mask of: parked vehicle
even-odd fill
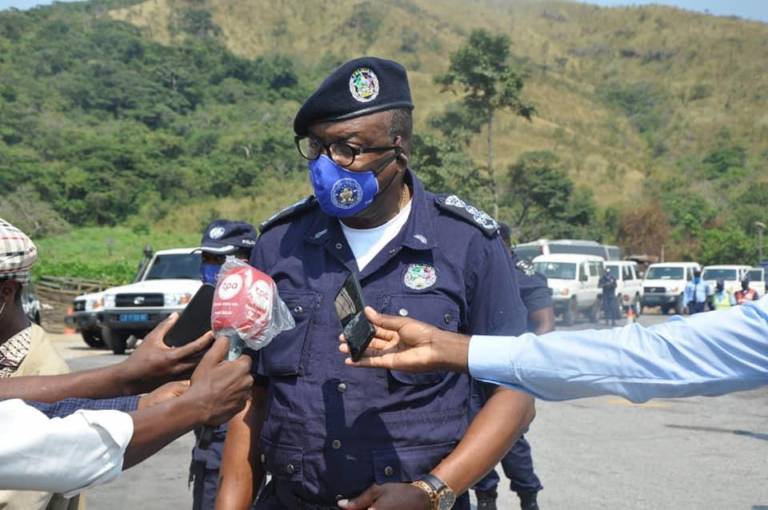
[[[643,281],[643,293],[641,301],[643,307],[654,307],[659,306],[665,315],[672,309],[677,314],[681,314],[685,308],[684,297],[685,286],[693,279],[693,271],[702,269],[700,265],[694,262],[670,262],[666,263],[650,264]]]
[[[617,297],[624,311],[632,308],[636,315],[640,315],[642,309],[643,283],[637,272],[637,263],[633,261],[612,261],[605,264],[606,269],[610,269],[612,274],[617,282]]]
[[[65,323],[73,327],[79,331],[85,343],[90,347],[99,348],[104,346],[104,342],[102,338],[101,323],[99,316],[103,307],[103,292],[84,294],[76,297],[73,303],[73,313],[65,318]]]
[[[129,336],[142,337],[172,313],[182,311],[201,285],[200,274],[201,257],[199,253],[192,253],[196,248],[162,250],[154,253],[148,265],[143,272],[139,281],[128,285],[107,289],[103,295],[102,337],[107,346],[116,354],[125,353]]]
[[[598,283],[603,271],[604,260],[600,257],[589,255],[563,254],[537,256],[532,262],[535,270],[547,277],[549,286],[552,290],[555,313],[562,316],[563,322],[567,325],[573,325],[579,313],[585,314],[591,321],[595,321],[600,304],[598,298],[600,291]]]
[[[41,313],[42,307],[34,288],[31,284],[23,286],[22,297],[22,306],[26,316],[33,322],[39,325],[41,324]]]
[[[722,280],[725,285],[725,289],[732,294],[741,289],[741,282],[752,268],[746,265],[713,265],[709,266],[705,266],[702,273],[702,279],[708,283],[709,288],[708,300],[714,295],[716,282]],[[713,308],[710,301],[710,308]]]
[[[750,280],[749,287],[757,291],[759,297],[762,297],[766,295],[766,291],[765,270],[763,267],[753,267],[748,271],[747,276]]]
[[[607,261],[617,261],[621,259],[621,252],[619,247],[612,245],[604,245],[595,241],[585,240],[553,240],[541,239],[536,241],[527,243],[522,243],[515,246],[514,250],[518,257],[525,260],[531,261],[536,257],[540,255],[561,254],[576,254],[597,256]]]

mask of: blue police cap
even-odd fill
[[[249,249],[253,248],[256,244],[257,234],[255,228],[247,222],[235,221],[220,219],[212,222],[206,227],[200,244],[201,248],[200,251],[218,254],[230,254],[244,248]]]
[[[386,110],[401,108],[414,109],[406,71],[403,66],[393,61],[372,57],[362,57],[345,63],[328,76],[300,108],[294,120],[294,131],[298,136],[307,136],[309,126],[321,122],[345,120]]]

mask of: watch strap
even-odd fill
[[[431,474],[426,474],[419,479],[425,482],[430,485],[433,490],[438,494],[444,489],[448,487],[444,482],[437,477]]]
[[[430,503],[430,508],[433,510],[439,510],[439,497],[437,492],[436,492],[431,484],[421,479],[411,482],[411,484],[417,487],[426,493]]]

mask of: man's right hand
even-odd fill
[[[190,388],[183,397],[200,406],[202,422],[208,425],[218,425],[224,423],[241,410],[250,397],[254,379],[250,373],[251,367],[251,357],[244,355],[233,361],[225,361],[229,347],[229,340],[225,337],[219,337],[200,362],[192,376]]]
[[[380,314],[366,306],[365,313],[367,318],[375,327],[375,336],[360,361],[354,362],[349,358],[345,359],[346,364],[353,366],[391,369],[409,372],[426,372],[438,370],[467,371],[467,364],[469,337],[440,330],[435,327],[410,318]],[[349,355],[349,348],[342,334],[339,350]]]
[[[145,337],[143,341],[130,357],[115,368],[120,370],[124,394],[137,394],[151,391],[168,381],[188,378],[202,357],[202,352],[211,345],[214,336],[210,332],[191,342],[181,347],[176,348],[167,346],[164,342],[164,338],[178,319],[178,314],[174,313],[158,325]]]

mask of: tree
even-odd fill
[[[510,39],[506,34],[494,35],[483,29],[477,29],[471,33],[468,43],[451,56],[449,69],[446,73],[435,77],[435,82],[443,87],[443,91],[452,90],[457,86],[461,87],[464,94],[462,101],[469,112],[485,120],[487,131],[487,169],[491,190],[494,215],[498,217],[498,192],[493,163],[493,137],[494,115],[498,110],[507,109],[529,120],[535,111],[533,105],[522,100],[521,93],[524,84],[522,72],[510,65]]]
[[[542,237],[569,237],[598,239],[603,236],[596,217],[597,208],[591,190],[584,188],[576,188],[555,154],[548,151],[534,151],[522,154],[517,162],[508,168],[510,185],[504,197],[503,204],[509,216],[509,222],[517,237],[527,240]]]
[[[442,140],[432,135],[414,135],[412,156],[412,166],[418,169],[420,178],[428,189],[438,193],[451,193],[456,195],[480,208],[486,207],[490,202],[487,183],[470,159],[455,142]]]
[[[646,206],[630,210],[622,215],[618,229],[618,241],[630,254],[643,254],[660,255],[664,246],[668,242],[670,229],[668,220],[662,209],[661,204],[655,202]]]
[[[705,230],[702,240],[699,262],[705,265],[728,263],[733,264],[745,264],[750,265],[755,263],[758,254],[757,243],[734,225],[727,225],[721,228]]]

